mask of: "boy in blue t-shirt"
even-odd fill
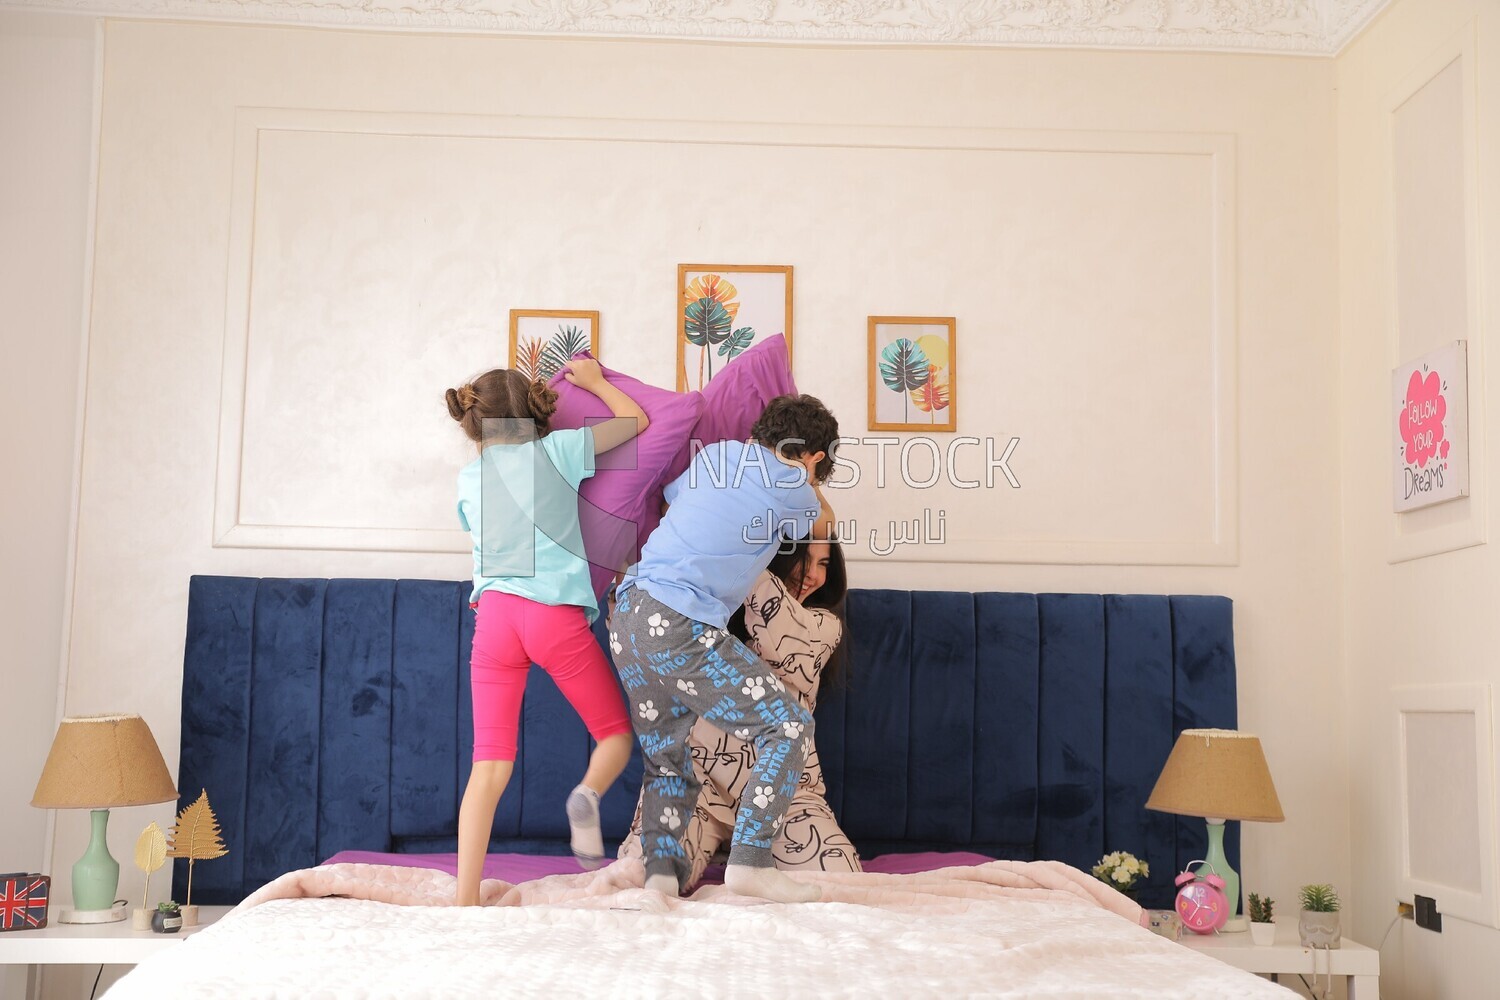
[[[775,868],[771,845],[800,779],[813,729],[813,718],[781,684],[767,665],[727,629],[728,620],[785,541],[831,537],[832,513],[816,486],[830,475],[839,432],[836,419],[817,398],[802,395],[773,398],[753,427],[750,442],[724,442],[706,446],[664,493],[669,509],[618,588],[610,638],[616,666],[628,695],[633,724],[645,758],[642,835],[648,887],[676,897],[691,872],[680,841],[696,807],[700,784],[692,768],[686,737],[699,717],[754,744],[757,760],[739,806],[725,882],[732,891],[786,903],[818,900],[818,888],[796,882]]]

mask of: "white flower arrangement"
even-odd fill
[[[1121,892],[1127,893],[1134,889],[1139,881],[1150,876],[1149,865],[1127,852],[1113,852],[1104,856],[1090,871],[1095,877]]]

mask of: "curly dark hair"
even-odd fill
[[[820,483],[825,482],[832,472],[839,435],[837,419],[820,400],[809,394],[779,396],[771,399],[751,429],[751,437],[757,442],[790,458],[798,458],[821,450],[826,455],[813,469],[813,478]]]

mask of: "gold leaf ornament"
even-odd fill
[[[154,820],[143,832],[136,843],[134,860],[137,867],[141,869],[146,875],[145,889],[143,895],[143,909],[149,908],[149,883],[151,874],[158,870],[164,865],[167,854],[166,836]]]
[[[170,846],[167,856],[192,860],[207,860],[220,858],[229,852],[223,842],[219,823],[211,808],[205,791],[200,791],[200,797],[182,810],[170,833]]]
[[[135,865],[148,875],[162,868],[166,857],[166,838],[164,833],[156,823],[152,822],[143,832],[137,842],[135,850]]]
[[[228,853],[217,818],[213,812],[206,795],[206,790],[200,790],[200,797],[181,811],[169,834],[170,844],[167,853],[168,857],[188,859],[189,868],[188,882],[185,905],[191,905],[191,894],[193,866],[196,861],[220,858]]]

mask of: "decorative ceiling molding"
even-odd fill
[[[730,39],[742,41],[1040,46],[1265,52],[1332,56],[1390,0],[0,0],[0,8],[63,11],[106,16],[188,19],[323,26],[560,35]]]

